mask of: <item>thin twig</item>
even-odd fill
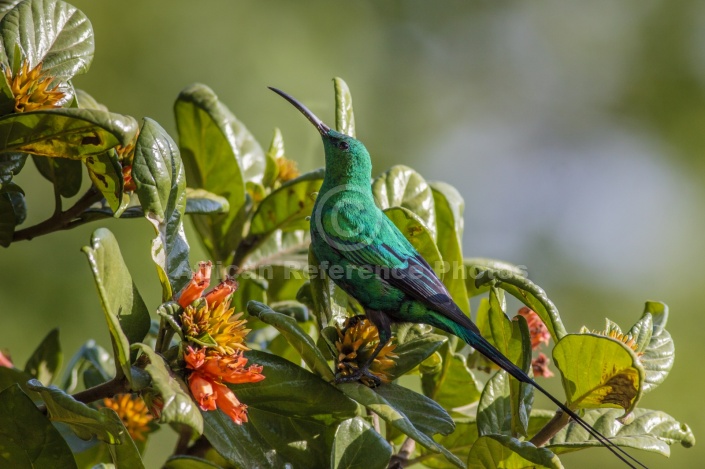
[[[91,187],[74,205],[65,211],[59,213],[55,213],[52,217],[38,224],[15,232],[13,238],[13,242],[24,240],[30,240],[36,237],[75,226],[81,221],[79,217],[85,210],[95,203],[101,200],[103,196],[97,189]]]
[[[412,455],[415,449],[416,441],[408,437],[407,437],[404,442],[400,448],[399,452],[395,455],[393,455],[388,466],[388,469],[402,469],[408,465],[410,456]]]

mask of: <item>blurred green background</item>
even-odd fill
[[[705,357],[702,321],[705,296],[703,183],[705,172],[705,3],[692,0],[563,3],[559,2],[369,1],[219,1],[197,2],[180,0],[104,2],[73,0],[93,22],[97,49],[90,72],[73,81],[116,112],[154,118],[175,136],[172,106],[179,91],[196,80],[210,86],[266,147],[274,126],[282,128],[289,156],[305,171],[323,165],[320,138],[303,117],[265,87],[277,86],[297,97],[328,123],[333,120],[332,76],[344,77],[353,92],[358,135],[372,153],[375,175],[394,164],[409,164],[429,179],[454,184],[466,199],[465,255],[500,258],[527,267],[530,277],[545,289],[558,307],[569,330],[604,328],[605,316],[628,328],[640,316],[645,299],[665,301],[670,307],[669,329],[677,347],[677,361],[667,381],[641,401],[641,407],[660,409],[689,424],[699,438],[705,429],[702,395],[705,378],[699,366]],[[16,244],[0,252],[0,343],[21,364],[48,331],[60,325],[65,355],[71,355],[89,336],[108,346],[108,334],[85,257],[80,251],[94,229],[105,225],[116,233],[133,276],[152,308],[161,294],[149,253],[152,228],[142,220],[105,222]],[[29,226],[48,217],[54,208],[50,188],[29,162],[16,181],[27,192]],[[703,449],[674,447],[671,458],[631,451],[650,467],[702,467]],[[570,468],[622,467],[606,450],[593,449],[561,457]],[[170,431],[163,430],[147,453],[147,467],[157,467],[174,444]],[[205,256],[195,237],[191,236],[193,264]],[[557,377],[550,388],[560,390]]]

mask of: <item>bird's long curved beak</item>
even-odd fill
[[[314,114],[305,106],[294,98],[288,94],[280,90],[273,87],[269,87],[269,89],[280,95],[288,101],[295,107],[303,114],[307,117],[310,122],[315,126],[322,135],[327,135],[331,128],[325,124]]]

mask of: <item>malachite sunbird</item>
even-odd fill
[[[315,202],[310,222],[311,243],[313,251],[321,266],[333,281],[362,305],[369,320],[378,328],[380,340],[376,350],[357,374],[346,377],[345,381],[359,380],[363,375],[375,380],[368,368],[374,357],[391,338],[391,324],[401,322],[428,324],[457,336],[521,382],[528,383],[545,395],[628,466],[636,468],[633,463],[646,467],[586,422],[565,404],[543,388],[480,335],[477,327],[452,299],[449,292],[430,266],[391,221],[375,204],[371,186],[371,158],[366,148],[359,140],[334,130],[325,124],[300,102],[280,90],[269,87],[304,114],[322,136],[325,155],[325,176]]]

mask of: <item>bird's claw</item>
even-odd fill
[[[337,374],[335,380],[336,384],[339,384],[353,382],[361,382],[367,386],[373,388],[380,386],[382,382],[379,377],[372,373],[367,367],[356,369],[353,373],[347,375]]]

